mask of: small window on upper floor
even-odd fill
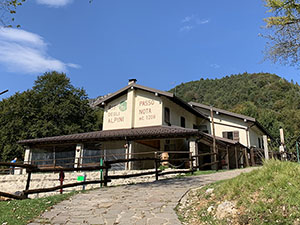
[[[222,132],[223,136],[223,138],[225,138],[230,139],[235,141],[239,141],[239,131],[235,131],[231,132],[231,131],[229,132]]]
[[[227,138],[233,140],[233,132],[227,132]]]
[[[184,129],[186,125],[185,122],[185,117],[182,117],[181,115],[180,119],[180,123],[181,127],[184,127]]]
[[[170,120],[170,109],[166,107],[164,109],[164,120],[166,124],[170,126],[171,125]]]

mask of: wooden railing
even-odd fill
[[[155,180],[159,180],[159,176],[163,176],[168,174],[183,173],[188,173],[193,172],[194,168],[190,166],[190,168],[185,170],[165,171],[159,169],[159,165],[163,162],[175,161],[186,162],[190,163],[192,166],[192,161],[194,160],[191,156],[191,154],[189,158],[179,158],[167,160],[162,160],[157,152],[156,154],[155,152],[154,157],[134,158],[124,159],[120,159],[109,161],[104,161],[102,166],[90,166],[73,168],[65,167],[46,167],[48,168],[38,167],[37,165],[14,163],[0,162],[0,166],[13,167],[18,167],[26,169],[27,176],[27,180],[25,190],[22,191],[20,195],[10,194],[11,193],[0,192],[0,196],[19,200],[28,198],[28,195],[33,194],[41,193],[50,192],[57,190],[66,188],[86,185],[91,184],[103,184],[105,187],[112,179],[124,179],[134,177],[144,176],[149,175],[155,175]],[[96,180],[90,181],[78,182],[67,184],[63,184],[58,186],[47,188],[34,189],[30,189],[31,175],[34,173],[40,173],[63,172],[86,171],[98,171],[103,169],[104,173],[103,180]],[[147,161],[152,161],[154,164],[155,170],[133,174],[119,175],[109,175],[108,172],[113,164],[121,163],[138,162]],[[189,152],[184,152],[184,154],[189,154]]]

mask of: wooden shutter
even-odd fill
[[[227,138],[228,140],[228,132],[222,132],[223,138]]]
[[[233,140],[235,141],[239,141],[239,131],[234,131],[233,134]]]

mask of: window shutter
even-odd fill
[[[228,140],[228,132],[222,132],[223,138],[227,138]]]
[[[233,140],[235,141],[239,141],[239,131],[234,131],[233,134]]]

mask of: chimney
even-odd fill
[[[129,85],[135,83],[136,83],[137,80],[135,79],[129,79],[128,84]]]

